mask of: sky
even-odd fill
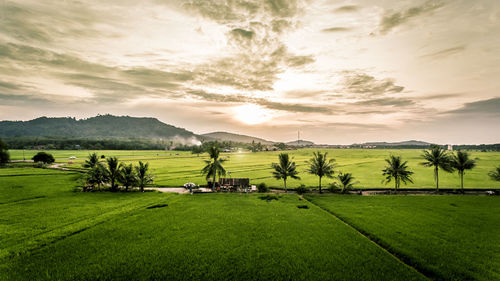
[[[496,0],[433,0],[423,1],[379,0],[153,0],[145,1],[113,0],[102,1],[42,0],[0,0],[0,120],[28,120],[42,116],[87,118],[100,114],[154,117],[164,122],[198,133],[224,131],[250,135],[276,141],[296,140],[298,130],[302,139],[328,144],[347,144],[374,141],[400,141],[413,139],[444,144],[500,143],[500,2]]]

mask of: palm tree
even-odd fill
[[[354,188],[353,187],[353,185],[357,182],[353,182],[354,178],[351,173],[344,173],[340,172],[337,176],[338,181],[339,181],[342,188],[341,192],[344,193],[346,190]]]
[[[460,175],[462,193],[464,192],[463,185],[463,178],[465,171],[465,170],[469,170],[473,169],[476,165],[476,163],[474,159],[470,159],[468,153],[459,150],[452,158],[451,161],[451,166],[458,171],[459,177]]]
[[[95,152],[91,154],[89,154],[87,161],[86,159],[83,165],[84,168],[93,168],[99,163],[99,159],[96,153]]]
[[[128,191],[128,187],[132,186],[137,182],[137,178],[133,167],[132,164],[128,164],[130,165],[122,165],[118,179],[119,182],[125,186],[126,190],[127,191]]]
[[[325,176],[332,179],[334,173],[334,169],[336,166],[334,158],[327,160],[327,151],[323,155],[320,151],[312,153],[315,156],[308,161],[309,167],[307,171],[308,173],[316,175],[319,177],[319,192],[322,193],[321,184],[321,179]]]
[[[227,159],[223,159],[219,158],[220,151],[218,147],[216,146],[211,146],[207,151],[210,157],[210,160],[205,160],[206,166],[201,170],[202,174],[206,175],[206,179],[212,178],[212,191],[214,191],[215,185],[215,181],[218,174],[219,178],[221,175],[225,175],[226,171],[222,165],[226,160]]]
[[[278,180],[283,179],[284,183],[285,192],[287,192],[287,189],[286,182],[289,177],[295,179],[299,179],[301,178],[297,176],[298,172],[296,171],[296,167],[295,162],[290,162],[289,155],[285,153],[280,153],[279,155],[279,159],[280,163],[272,163],[271,166],[274,170],[272,173],[273,177]]]
[[[430,150],[424,150],[424,154],[422,156],[425,161],[420,164],[426,167],[434,167],[434,176],[436,183],[436,191],[439,191],[439,168],[447,172],[453,172],[453,168],[451,164],[451,158],[447,152],[447,151],[437,145],[433,145]]]
[[[390,158],[384,160],[387,162],[387,166],[382,170],[383,174],[382,175],[386,177],[382,182],[386,184],[390,182],[394,178],[395,186],[395,190],[399,189],[401,181],[406,184],[408,182],[413,183],[411,176],[413,173],[412,171],[408,170],[407,161],[403,162],[401,156],[395,156],[391,155]]]
[[[500,181],[500,166],[497,167],[493,170],[488,173],[488,174],[492,180],[496,181]]]
[[[105,160],[107,161],[106,174],[107,178],[110,182],[111,186],[111,191],[116,191],[117,187],[116,182],[117,181],[120,174],[120,168],[121,166],[118,161],[117,157],[109,157]]]
[[[102,183],[106,182],[107,180],[106,174],[105,167],[103,167],[101,163],[97,163],[96,165],[91,168],[90,169],[87,173],[85,179],[87,184],[90,184],[94,188],[96,184],[97,186],[99,191]],[[84,192],[86,189],[85,187]]]
[[[149,163],[145,163],[145,164],[141,161],[139,161],[139,165],[135,167],[135,169],[137,184],[139,185],[141,193],[142,192],[144,192],[144,186],[148,184],[153,182],[153,177],[152,175],[148,173],[149,167]]]

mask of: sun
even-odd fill
[[[258,105],[254,104],[245,104],[234,108],[234,118],[246,124],[253,125],[260,124],[268,121],[272,119],[272,115],[270,111]]]

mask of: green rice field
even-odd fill
[[[327,149],[329,156],[335,158],[337,163],[336,171],[351,172],[358,182],[355,187],[364,189],[375,188],[393,188],[392,182],[387,185],[382,183],[383,178],[381,172],[385,165],[385,159],[390,155],[400,155],[407,161],[410,168],[415,173],[413,177],[415,183],[401,186],[403,188],[435,188],[433,169],[420,166],[422,150],[337,149]],[[116,156],[122,161],[128,163],[135,163],[141,160],[149,163],[155,178],[155,185],[171,187],[180,186],[187,182],[193,182],[197,184],[206,184],[206,179],[199,173],[204,164],[203,160],[208,159],[206,154],[194,155],[189,152],[165,151],[96,151],[98,155],[111,156]],[[263,182],[272,187],[281,188],[283,183],[271,177],[271,162],[278,162],[278,152],[235,152],[233,153],[222,153],[222,157],[229,158],[224,167],[231,173],[226,177],[243,178],[250,178],[252,184],[257,184]],[[477,160],[477,167],[470,171],[467,171],[464,180],[464,187],[485,189],[494,188],[500,188],[500,182],[493,181],[487,176],[488,172],[500,164],[500,152],[471,152],[471,156]],[[301,179],[288,181],[288,187],[293,188],[297,187],[301,184],[311,187],[316,187],[318,183],[317,177],[306,173],[307,163],[316,149],[301,149],[287,151],[294,159],[297,164]],[[79,168],[91,151],[47,151],[53,154],[57,162],[63,163],[72,162],[68,167]],[[459,176],[455,173],[440,172],[440,188],[456,189],[460,187]],[[11,150],[12,159],[23,159],[23,150]],[[24,151],[26,159],[30,159],[37,151]],[[333,181],[332,179],[323,179],[323,187]],[[68,160],[70,156],[78,157],[74,160]]]
[[[498,280],[500,264],[500,196],[385,196],[321,195],[305,194],[305,200],[294,194],[257,194],[227,193],[183,195],[154,192],[79,192],[79,173],[33,168],[5,168],[0,170],[0,280],[272,280],[463,280]]]

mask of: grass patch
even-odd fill
[[[500,197],[472,196],[374,196],[358,197],[334,195],[304,195],[307,199],[330,211],[363,232],[382,245],[401,256],[423,271],[427,272],[436,279],[443,280],[500,280],[500,201]]]
[[[116,215],[104,222],[79,232],[72,233],[60,240],[38,250],[6,260],[4,265],[0,265],[0,275],[7,279],[26,280],[177,280],[395,280],[426,280],[423,276],[405,265],[319,208],[313,208],[306,212],[297,209],[297,195],[284,195],[274,204],[268,204],[256,195],[238,194],[208,194],[203,196],[177,195],[168,201],[169,208],[158,208],[154,213],[144,208],[134,210],[124,215]]]

